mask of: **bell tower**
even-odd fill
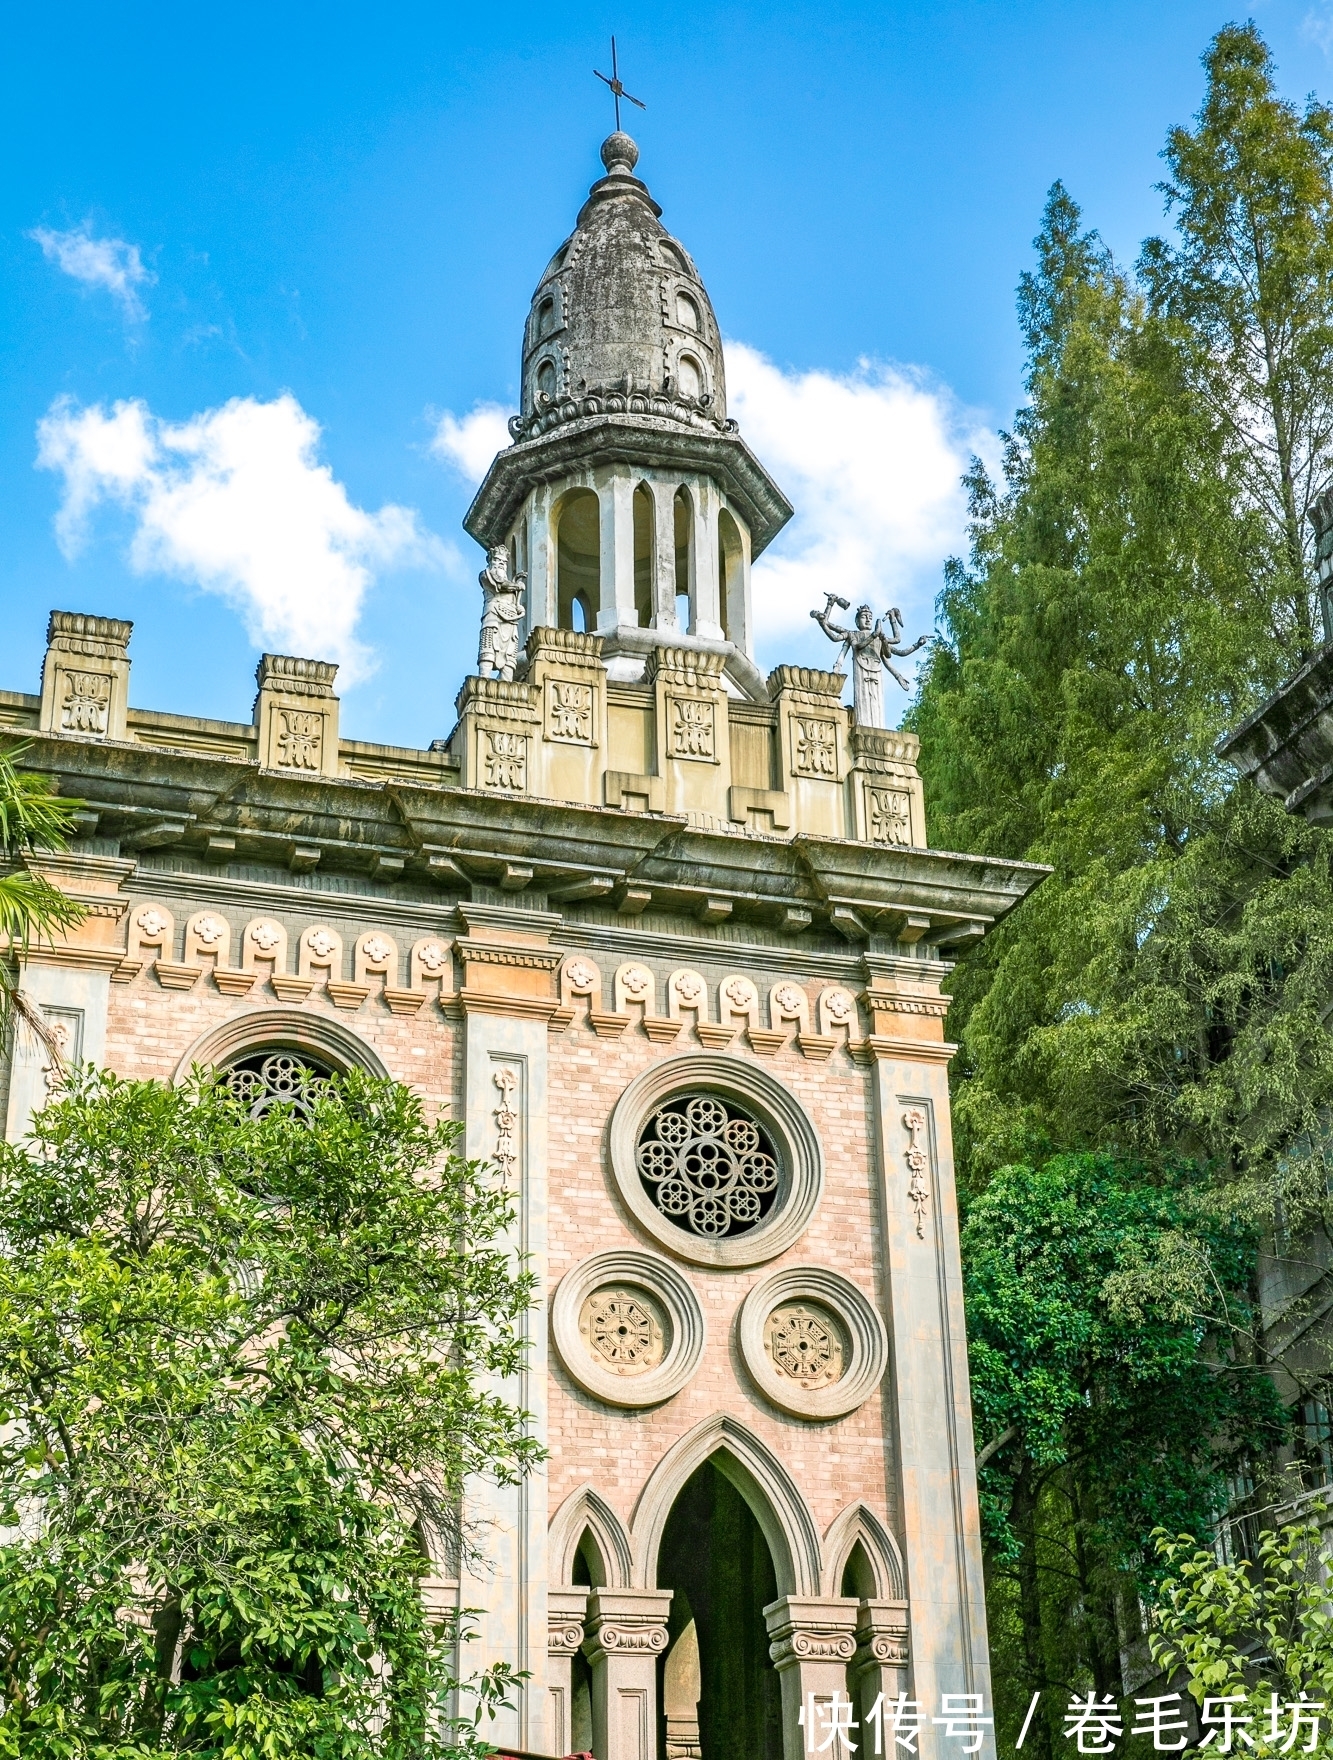
[[[619,130],[602,143],[603,177],[593,184],[574,231],[549,262],[534,293],[523,339],[521,409],[509,424],[514,444],[496,457],[463,523],[483,546],[507,545],[515,571],[527,575],[527,632],[544,627],[600,636],[602,662],[612,680],[634,684],[644,678],[654,651],[665,647],[712,656],[732,697],[766,703],[769,692],[754,662],[750,564],[791,517],[792,507],[728,419],[722,342],[709,297],[687,250],[660,224],[661,209],[635,172],[639,148]]]

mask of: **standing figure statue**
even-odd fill
[[[885,727],[881,671],[885,668],[906,691],[911,683],[892,663],[892,657],[905,657],[921,648],[928,638],[924,635],[908,647],[901,642],[903,619],[897,607],[887,612],[888,632],[883,629],[884,618],[872,620],[871,606],[863,604],[857,608],[853,626],[845,627],[832,621],[833,606],[850,609],[849,601],[833,593],[827,593],[823,611],[812,610],[810,614],[830,639],[843,643],[834,668],[839,671],[844,657],[850,649],[854,663],[854,719],[860,726]]]
[[[509,571],[509,555],[506,545],[496,545],[489,550],[487,565],[478,576],[484,597],[477,670],[482,677],[494,675],[505,681],[513,681],[519,651],[519,627],[525,615],[523,600],[525,577],[521,574],[511,578]]]

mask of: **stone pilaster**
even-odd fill
[[[938,1706],[942,1694],[980,1693],[991,1708],[982,1562],[946,1067],[954,1046],[872,1033],[868,1043],[875,1108],[875,1164],[880,1170],[894,1371],[886,1384],[898,1451],[898,1495],[907,1583],[912,1691],[925,1708]],[[993,1738],[988,1731],[982,1752],[994,1754]],[[889,987],[881,980],[873,987],[886,996]]]
[[[548,1367],[547,1274],[547,1022],[559,1003],[554,981],[561,956],[548,942],[558,916],[464,902],[459,908],[469,932],[454,944],[465,974],[458,998],[464,1013],[464,1078],[465,1154],[489,1162],[515,1198],[516,1219],[508,1245],[535,1278],[534,1303],[521,1322],[526,1347],[521,1371],[495,1391],[529,1415],[529,1433],[544,1442],[547,1434]],[[539,1464],[516,1485],[501,1486],[479,1479],[467,1486],[463,1518],[485,1557],[460,1572],[460,1606],[485,1610],[473,1622],[477,1636],[460,1655],[460,1679],[503,1657],[528,1678],[516,1689],[514,1708],[500,1713],[487,1736],[531,1752],[553,1752],[545,1727],[548,1708],[547,1477]]]
[[[654,625],[658,630],[671,631],[679,628],[676,603],[675,521],[675,485],[673,481],[654,478],[649,480],[654,510],[653,582]]]
[[[636,627],[639,623],[635,595],[633,504],[636,476],[628,465],[615,465],[597,473],[599,510],[600,548],[599,603],[597,614],[597,630],[611,632],[622,627]]]
[[[668,1644],[667,1619],[672,1596],[671,1590],[594,1590],[589,1594],[586,1650],[593,1670],[593,1745],[597,1760],[655,1760],[657,1739],[657,1660]]]
[[[916,765],[920,742],[915,734],[852,724],[850,732],[853,835],[861,841],[884,845],[926,847],[923,786]]]
[[[785,1760],[801,1760],[805,1752],[818,1746],[821,1737],[817,1723],[814,1730],[802,1726],[801,1713],[809,1720],[832,1702],[835,1694],[845,1703],[847,1699],[848,1666],[856,1655],[859,1602],[849,1599],[786,1596],[763,1609],[770,1638],[770,1654],[780,1677]]]
[[[547,1740],[552,1755],[567,1755],[573,1751],[572,1715],[572,1657],[582,1648],[588,1589],[576,1587],[550,1588],[547,1595],[548,1634],[547,1655],[548,1710]]]
[[[103,1063],[111,975],[125,957],[123,922],[130,904],[121,889],[135,871],[135,861],[69,852],[41,852],[28,858],[28,867],[83,907],[83,921],[58,939],[35,938],[21,960],[20,983],[25,996],[41,1010],[56,1040],[62,1063]],[[59,1073],[47,1047],[21,1026],[16,1031],[5,1125],[6,1140],[17,1141],[26,1133],[32,1114],[46,1104]]]
[[[871,1016],[871,1034],[867,1046],[877,1054],[903,1049],[910,1054],[911,1046],[901,1043],[921,1041],[927,1056],[937,1056],[944,1047],[944,1023],[950,1000],[939,990],[944,973],[940,962],[871,952],[864,955],[870,981],[861,998]],[[898,939],[909,943],[919,935],[922,923],[909,917],[898,926]]]
[[[776,712],[783,785],[792,798],[794,823],[805,834],[838,837],[847,836],[846,780],[850,766],[849,740],[850,716],[840,699],[846,675],[805,667],[783,665],[773,670],[768,681]]]
[[[606,674],[601,662],[602,641],[599,637],[548,627],[536,628],[527,643],[523,682],[534,690],[541,717],[539,735],[533,742],[528,791],[548,798],[601,806],[603,798],[602,775],[607,766]]]
[[[731,775],[727,715],[727,695],[722,682],[724,655],[677,648],[656,649],[650,660],[649,676],[654,689],[657,732],[658,771],[664,783],[666,812],[702,814],[722,822],[728,819]]]
[[[461,758],[463,786],[494,794],[521,795],[535,792],[531,785],[536,742],[540,739],[541,695],[532,683],[516,680],[511,682],[474,675],[466,678],[456,701],[459,722],[452,746]]]
[[[255,673],[259,689],[253,714],[258,733],[259,762],[262,767],[295,772],[308,777],[340,775],[339,734],[339,701],[332,690],[338,667],[332,663],[290,656],[264,654]]]
[[[127,736],[128,687],[130,670],[128,645],[133,626],[129,621],[52,610],[50,615],[43,671],[39,727],[43,733],[69,734],[96,739],[124,740]]]
[[[693,633],[707,639],[720,641],[724,638],[719,574],[718,517],[720,509],[720,496],[716,483],[708,476],[700,475],[691,478],[688,487],[694,501],[690,543],[692,568]]]

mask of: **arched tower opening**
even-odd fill
[[[654,540],[655,512],[652,495],[646,484],[639,483],[632,498],[634,574],[634,600],[640,629],[650,627],[653,620]]]
[[[693,507],[687,490],[683,486],[676,491],[673,510],[674,530],[676,614],[679,628],[686,631],[693,630],[695,596],[693,544]]]
[[[673,1590],[668,1626],[668,1645],[660,1666],[658,1760],[682,1760],[692,1750],[706,1760],[783,1760],[780,1681],[769,1655],[769,1637],[762,1610],[779,1595],[774,1562],[760,1525],[742,1494],[710,1458],[692,1474],[677,1496],[665,1525],[657,1565],[657,1586]]]
[[[587,489],[575,489],[563,498],[555,511],[556,593],[558,626],[564,629],[590,632],[595,628],[601,569],[600,546],[600,509],[597,496]]]
[[[726,639],[745,647],[744,549],[740,532],[735,520],[725,507],[718,514],[718,576],[722,627]]]

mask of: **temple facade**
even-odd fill
[[[837,1695],[861,1716],[904,1693],[921,1706],[924,1753],[959,1753],[941,1709],[991,1713],[950,1129],[943,983],[955,960],[1025,895],[1042,869],[928,848],[915,737],[874,724],[870,686],[893,647],[866,618],[847,625],[861,715],[844,704],[844,672],[755,665],[751,565],[792,511],[727,414],[723,346],[703,282],[637,173],[635,143],[616,133],[573,233],[540,277],[523,340],[521,409],[464,522],[486,553],[478,669],[460,683],[452,732],[409,750],[342,738],[334,667],[317,659],[264,655],[251,722],[221,722],[133,707],[128,623],[55,611],[39,693],[0,692],[0,725],[30,740],[29,762],[82,802],[73,847],[31,864],[86,907],[79,929],[28,954],[21,979],[70,1057],[172,1082],[200,1063],[231,1072],[257,1106],[281,1099],[301,1073],[362,1067],[403,1080],[466,1124],[466,1153],[490,1160],[517,1198],[515,1243],[539,1278],[525,1369],[512,1389],[548,1455],[520,1487],[473,1486],[464,1515],[473,1548],[433,1558],[432,1597],[479,1611],[462,1671],[506,1656],[526,1677],[496,1736],[536,1754],[589,1749],[601,1760],[796,1760]],[[47,1052],[21,1037],[4,1078],[7,1135],[19,1138],[54,1079]]]

